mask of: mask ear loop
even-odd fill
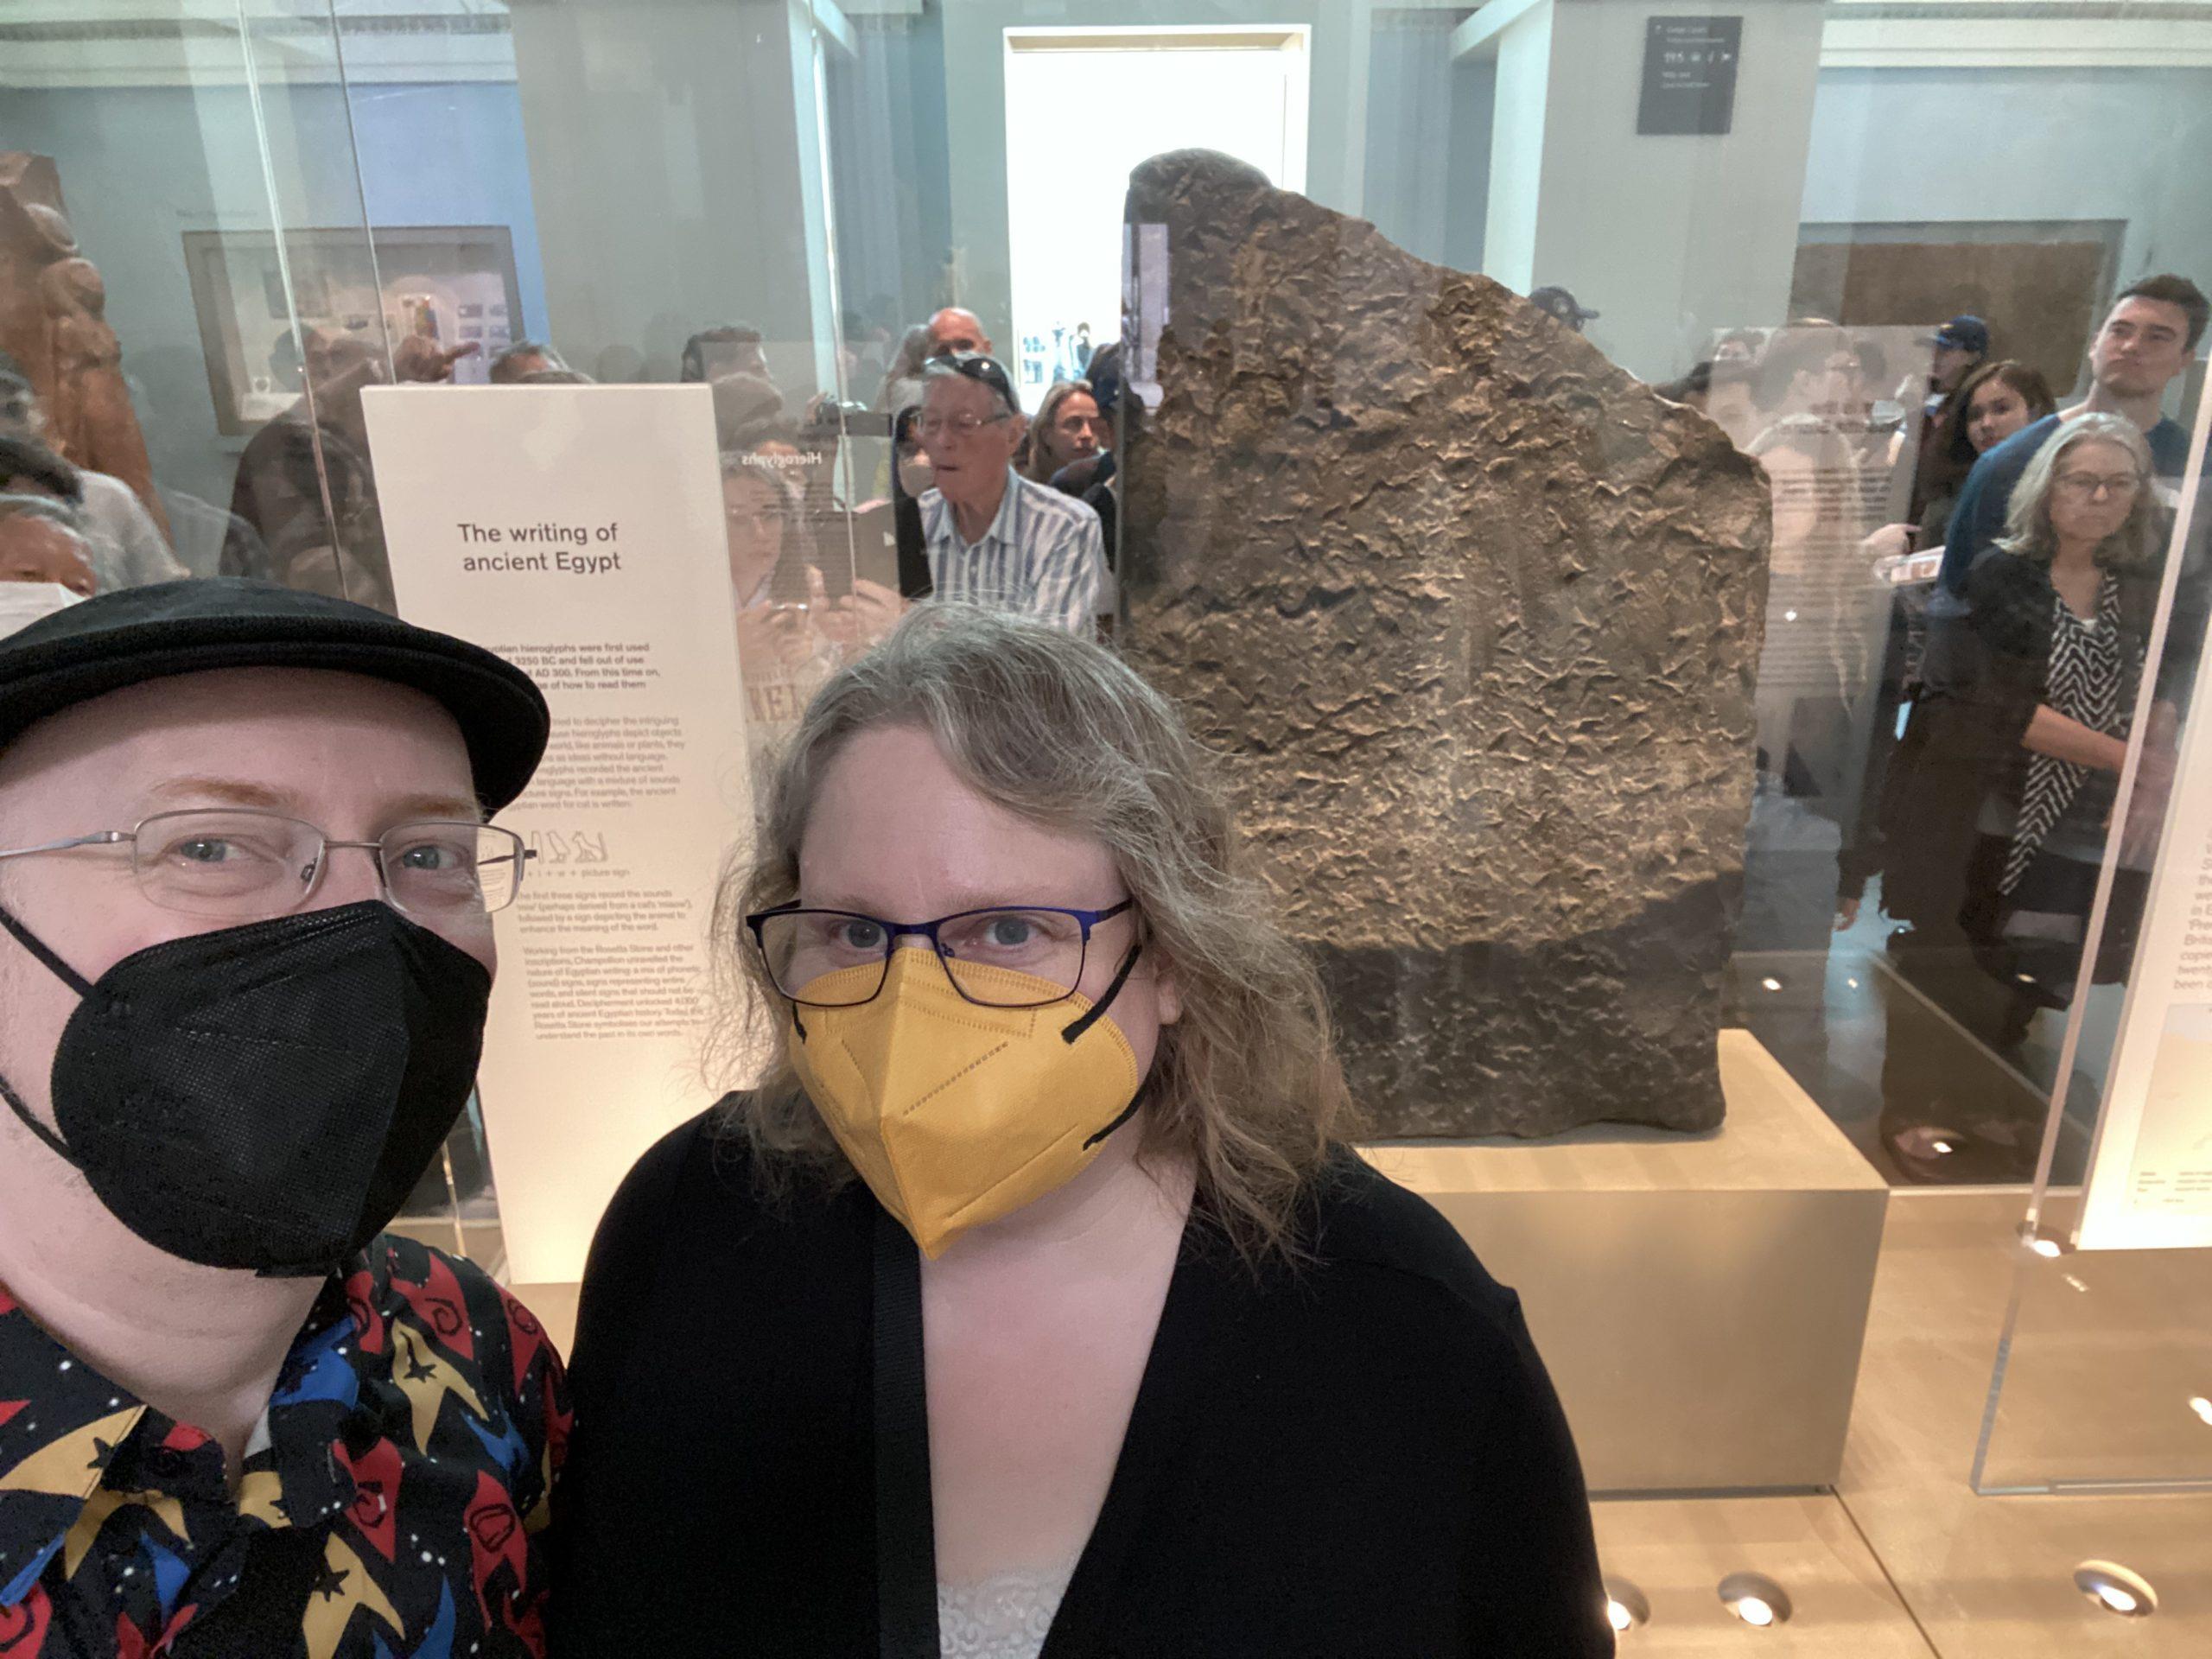
[[[0,1077],[0,1097],[27,1128],[57,1156],[73,1168],[78,1166],[78,1161],[66,1143],[57,1133],[37,1120],[27,1105],[3,1077]]]
[[[92,986],[53,951],[4,906],[0,906],[0,926],[81,998],[89,995]],[[58,1157],[75,1168],[79,1164],[65,1141],[54,1129],[39,1122],[5,1077],[0,1077],[0,1097],[29,1130]]]
[[[1134,944],[1103,995],[1089,1011],[1065,1027],[1061,1033],[1065,1042],[1071,1046],[1102,1017],[1128,980],[1143,947],[1141,942]],[[1141,1108],[1147,1085],[1142,1082],[1128,1104],[1116,1117],[1083,1142],[1085,1152],[1098,1145],[1132,1119]]]
[[[4,906],[0,906],[0,927],[9,933],[30,954],[80,997],[90,995],[92,986],[60,958]]]
[[[1065,1028],[1061,1033],[1065,1042],[1071,1046],[1103,1015],[1130,976],[1142,950],[1142,944],[1133,944],[1114,977],[1102,995],[1090,1009]]]

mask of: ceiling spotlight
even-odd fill
[[[1624,1634],[1649,1624],[1651,1615],[1648,1599],[1637,1585],[1624,1579],[1609,1575],[1604,1579],[1603,1585],[1607,1601],[1606,1611],[1610,1624],[1617,1634]]]
[[[1785,610],[1784,616],[1785,621],[1795,622],[1798,618],[1798,613],[1794,609]]]
[[[2212,1398],[2196,1396],[2191,1398],[2188,1402],[2190,1409],[2207,1426],[2212,1426]]]
[[[1859,982],[1856,977],[1847,979],[1847,982],[1849,988],[1856,989],[1859,988]]]
[[[1761,980],[1762,987],[1769,992],[1778,992],[1783,988],[1779,979],[1768,976]]]
[[[2063,1249],[2058,1241],[2046,1237],[2038,1237],[2031,1242],[2030,1248],[2036,1254],[2046,1259],[2056,1259],[2063,1254]]]
[[[2146,1580],[2126,1567],[2112,1562],[2094,1560],[2082,1562],[2074,1572],[2074,1584],[2098,1608],[2121,1617],[2139,1618],[2151,1616],[2157,1609],[2156,1594]]]
[[[1930,1148],[1935,1154],[1948,1155],[1955,1149],[1954,1144],[1947,1140],[1938,1139],[1930,1142]]]
[[[1721,1580],[1718,1587],[1719,1597],[1732,1613],[1745,1623],[1757,1628],[1767,1628],[1787,1622],[1794,1611],[1788,1595],[1777,1582],[1763,1575],[1751,1573],[1734,1573]]]

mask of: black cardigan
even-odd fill
[[[1931,619],[1921,692],[1884,788],[1882,811],[1884,907],[1891,915],[1941,932],[1952,929],[1974,896],[1967,890],[1981,804],[1989,797],[2015,807],[2021,797],[2030,753],[2021,743],[2037,707],[2045,702],[2056,594],[2045,563],[1991,548],[1969,569],[1964,612]],[[2160,573],[2155,568],[2120,574],[2120,626],[2123,651],[2139,672],[2158,597]],[[2187,670],[2186,652],[2173,652],[2161,677],[2171,685]],[[2186,591],[2177,599],[2177,620],[2192,601]],[[2135,687],[2132,678],[2123,694],[2132,712]]]
[[[1345,1154],[1326,1173],[1313,1206],[1313,1264],[1252,1274],[1195,1219],[1185,1238],[1106,1503],[1053,1625],[1045,1659],[1115,1656],[1442,1656],[1580,1659],[1612,1653],[1581,1476],[1566,1423],[1511,1293],[1497,1286],[1434,1209]],[[586,1274],[571,1380],[577,1417],[555,1507],[558,1599],[550,1625],[556,1656],[715,1653],[861,1659],[876,1646],[870,1340],[872,1197],[857,1183],[769,1208],[755,1195],[745,1155],[702,1116],[664,1138],[631,1172],[601,1225]]]
[[[1978,559],[1967,575],[1968,623],[1980,647],[1980,683],[1967,694],[1985,710],[1989,737],[1981,771],[1983,788],[2013,806],[2020,800],[2030,756],[2021,743],[2036,708],[2046,701],[2056,594],[2045,563],[1993,548]],[[2119,577],[2120,644],[2131,672],[2122,696],[2130,712],[2158,595],[2158,572],[2155,569],[2123,571]]]

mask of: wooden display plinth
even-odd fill
[[[1885,1181],[1747,1031],[1728,1030],[1719,1035],[1719,1067],[1728,1113],[1723,1127],[1702,1135],[1599,1125],[1548,1140],[1393,1143],[1362,1148],[1378,1169],[1425,1197],[1457,1226],[1492,1274],[1520,1293],[1532,1332],[1569,1414],[1590,1487],[1597,1492],[1808,1488],[1833,1484],[1840,1469],[1889,1195]]]

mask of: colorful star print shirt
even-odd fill
[[[539,1325],[477,1268],[409,1240],[386,1235],[322,1294],[293,1346],[248,1451],[238,1493],[226,1491],[222,1450],[206,1435],[146,1406],[55,1343],[0,1287],[0,1659],[232,1659],[248,1645],[296,1659],[457,1659],[543,1655],[546,1580],[537,1539],[569,1427],[564,1370]]]

